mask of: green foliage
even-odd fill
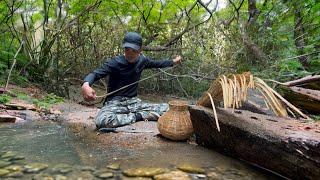
[[[38,108],[43,109],[49,109],[52,105],[64,102],[64,99],[52,93],[48,94],[43,98],[40,99],[34,98],[25,93],[25,92],[16,91],[13,93],[15,93],[18,99],[31,103],[35,104]],[[0,101],[1,103],[5,103],[11,100],[12,98],[11,96],[5,95],[0,95]]]
[[[64,100],[62,97],[61,97],[54,95],[56,94],[51,93],[47,95],[42,99],[33,99],[33,103],[39,108],[44,109],[48,109],[54,104],[60,103],[65,101]]]
[[[27,77],[20,75],[15,72],[12,74],[11,73],[10,83],[16,84],[22,86],[22,87],[26,87],[30,82],[28,81]]]
[[[0,104],[4,104],[10,102],[10,100],[13,98],[11,96],[4,94],[0,94]]]
[[[320,121],[320,115],[311,115],[311,118],[316,121]]]
[[[21,100],[23,100],[28,102],[32,102],[33,100],[34,99],[23,92],[16,92],[17,98]]]
[[[4,74],[4,73],[7,68],[7,66],[4,62],[0,61],[0,75]]]
[[[320,59],[313,59],[315,60],[310,60],[310,66],[308,70],[311,72],[314,72],[316,74],[320,74]]]
[[[12,73],[10,82],[18,84],[26,84],[30,81],[42,83],[46,89],[50,89],[59,95],[66,94],[61,91],[67,91],[68,78],[82,79],[85,75],[100,65],[105,59],[122,53],[121,45],[122,37],[126,31],[141,31],[146,46],[155,47],[166,45],[169,51],[161,51],[143,52],[149,56],[158,59],[169,57],[173,58],[177,53],[183,55],[183,68],[176,69],[172,73],[178,75],[194,74],[201,77],[216,77],[221,74],[237,72],[250,71],[263,77],[272,78],[282,81],[289,80],[313,73],[319,73],[320,21],[320,2],[316,0],[296,1],[255,1],[259,16],[253,23],[246,26],[249,17],[248,8],[248,1],[233,0],[235,7],[230,3],[223,9],[212,14],[211,20],[197,26],[193,26],[209,17],[209,13],[200,4],[193,0],[176,1],[170,0],[138,0],[104,1],[92,7],[98,0],[76,0],[64,1],[64,16],[59,19],[57,15],[57,9],[58,1],[54,0],[45,1],[41,0],[33,1],[19,1],[9,8],[10,3],[0,2],[0,29],[2,33],[0,37],[0,72],[1,82],[5,81],[8,71],[12,64],[14,55],[19,47],[21,40],[27,40],[27,43],[17,57],[17,63]],[[151,93],[162,90],[166,93],[182,96],[197,97],[210,84],[210,80],[195,80],[189,77],[180,77],[176,79],[169,76],[162,76],[140,84]],[[297,41],[293,30],[297,29],[295,20],[300,12],[302,18],[304,46],[302,50],[298,50],[296,45]],[[250,39],[249,43],[266,55],[266,59],[261,60],[257,59],[256,55],[244,42],[244,34],[241,26],[245,29]],[[21,13],[15,13],[11,14],[10,9],[17,9],[31,13],[26,17],[25,28],[21,22]],[[309,66],[304,68],[296,57],[302,54],[308,54]],[[187,32],[171,44],[166,43],[185,30]],[[33,9],[40,10],[33,13]],[[39,101],[38,104],[47,104]],[[240,2],[244,2],[240,8]],[[238,12],[234,8],[239,7]],[[46,17],[50,21],[44,21]]]
[[[281,61],[279,66],[280,70],[280,72],[288,73],[297,72],[299,70],[303,69],[302,65],[301,64],[298,60],[283,60],[285,61]]]
[[[29,83],[30,85],[29,79],[28,81],[27,77],[17,74],[20,72],[12,71],[9,81],[10,84],[14,84],[18,85],[22,87],[26,87]],[[4,72],[6,73],[0,74],[0,83],[5,84],[7,80],[8,76],[8,71]]]

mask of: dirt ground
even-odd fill
[[[2,105],[0,108],[0,115],[9,115],[17,117],[16,119],[16,123],[23,123],[24,121],[37,120],[45,120],[58,121],[67,125],[72,131],[80,136],[85,135],[87,139],[92,137],[93,141],[98,141],[102,145],[108,145],[115,141],[120,142],[115,145],[117,146],[130,147],[135,148],[153,146],[160,146],[156,143],[166,143],[163,139],[159,141],[159,133],[156,122],[146,122],[144,121],[118,128],[115,132],[106,133],[97,131],[94,122],[94,118],[99,110],[99,104],[91,105],[83,105],[83,100],[79,93],[75,91],[78,95],[73,95],[73,101],[69,100],[65,100],[65,102],[53,105],[49,110],[43,111],[40,110],[31,103],[14,97],[10,103],[11,107]],[[34,98],[43,98],[47,93],[34,86],[24,88],[12,85],[10,85],[9,88],[10,92],[22,92]],[[165,102],[176,98],[168,97],[160,97],[151,95],[142,97],[146,101],[152,102],[156,101],[161,102]],[[78,103],[74,101],[77,96]]]

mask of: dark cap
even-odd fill
[[[141,35],[135,32],[128,32],[127,34],[126,32],[125,38],[124,36],[122,47],[124,48],[129,47],[127,48],[131,48],[135,50],[139,50],[141,48],[142,44],[142,39]]]

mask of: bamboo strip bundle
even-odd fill
[[[225,99],[223,98],[227,98],[227,96],[225,97],[222,95],[228,92],[229,86],[227,79],[229,79],[225,76],[223,75],[220,77],[216,79],[218,80],[213,81],[211,85],[207,91],[203,93],[203,94],[198,101],[197,104],[202,106],[209,107],[211,106],[211,102],[209,97],[208,97],[207,93],[209,93],[212,95],[213,101],[217,103],[222,101],[225,102]],[[247,91],[246,86],[243,85],[246,84],[247,84],[246,80],[250,78],[250,72],[245,72],[245,73],[237,75],[236,76],[237,81],[240,81],[240,87],[242,96],[245,95],[244,97],[246,97]],[[233,75],[231,75],[227,77],[233,77]],[[219,80],[222,79],[221,81]],[[221,88],[218,87],[223,87]]]
[[[287,101],[279,94],[267,85],[262,79],[255,77],[249,72],[246,72],[242,74],[234,74],[227,76],[223,75],[218,78],[212,83],[210,87],[202,96],[198,101],[197,105],[208,107],[214,107],[213,103],[216,102],[216,103],[223,102],[225,108],[233,108],[233,110],[242,106],[243,102],[245,102],[247,98],[248,93],[248,89],[256,89],[260,91],[268,108],[272,110],[277,116],[284,117],[288,117],[288,111],[294,115],[293,111],[298,114],[302,117],[306,119],[311,119]],[[211,97],[208,96],[211,95]]]

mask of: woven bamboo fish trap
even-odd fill
[[[192,123],[190,118],[190,114],[188,110],[188,103],[187,101],[177,100],[172,100],[174,101],[169,101],[169,110],[162,115],[158,120],[158,128],[160,133],[165,137],[172,140],[184,140],[189,138],[193,133],[193,128]]]
[[[232,74],[227,76],[223,75],[218,78],[214,81],[212,83],[208,90],[199,98],[197,104],[206,107],[212,107],[214,112],[217,126],[217,128],[220,132],[217,115],[215,109],[215,104],[222,102],[225,109],[228,108],[233,108],[233,109],[241,107],[244,101],[246,101],[248,93],[248,89],[257,89],[263,96],[266,105],[270,109],[278,116],[283,117],[288,117],[288,111],[294,117],[300,116],[306,119],[311,119],[304,114],[297,108],[285,99],[278,93],[267,85],[261,78],[255,77],[249,72],[246,72],[241,74]]]

